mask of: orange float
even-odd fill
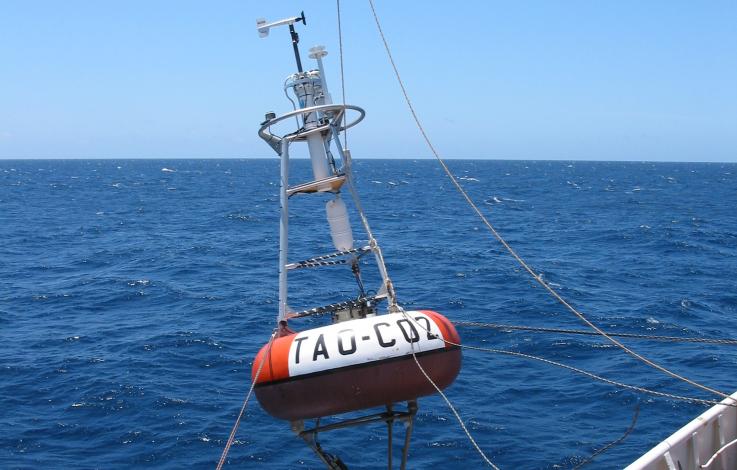
[[[442,315],[431,310],[387,314],[347,321],[296,333],[289,333],[264,346],[254,360],[252,372],[257,399],[268,413],[275,417],[291,421],[325,416],[414,399],[437,392],[415,363],[412,352],[437,387],[444,388],[454,381],[461,367],[461,348],[450,343],[460,344],[460,339],[453,325]],[[258,369],[262,362],[261,371],[257,378]]]

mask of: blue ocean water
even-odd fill
[[[278,160],[41,160],[0,162],[0,468],[214,468],[248,387],[252,357],[269,336],[276,313],[278,218]],[[737,337],[737,164],[703,164],[513,161],[450,161],[450,166],[506,239],[568,300],[607,330],[673,336]],[[401,303],[408,308],[433,308],[452,319],[579,329],[580,323],[542,291],[501,248],[459,196],[434,161],[360,160],[355,162],[356,182],[370,221],[383,250]],[[502,469],[569,469],[625,431],[639,402],[640,417],[630,437],[592,462],[589,468],[621,468],[704,410],[704,406],[632,393],[538,362],[465,350],[463,371],[447,392],[483,449]],[[460,328],[463,342],[536,354],[628,383],[679,394],[713,398],[643,366],[598,338]],[[248,407],[226,468],[322,468],[310,450],[283,424],[265,414],[254,399]],[[437,463],[483,469],[483,464],[441,399],[436,396],[421,399],[409,468],[426,468]],[[729,392],[737,390],[737,347],[623,340],[639,352],[707,385]],[[385,468],[386,428],[378,425],[357,431],[322,434],[323,447],[340,455],[351,469]],[[331,251],[321,196],[292,198],[293,260]],[[353,295],[351,279],[338,267],[291,276],[292,308]],[[295,182],[307,178],[308,162],[296,160],[292,170]],[[324,320],[310,318],[292,326],[306,329]]]

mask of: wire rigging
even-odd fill
[[[460,327],[472,327],[502,330],[513,330],[548,333],[558,333],[591,336],[601,336],[595,331],[560,328],[540,327],[476,322],[468,321],[453,321],[454,325]],[[727,345],[737,345],[737,339],[725,338],[675,337],[677,336],[650,335],[631,333],[619,333],[607,332],[608,336],[648,340],[679,342],[701,343]]]
[[[340,0],[336,0],[337,14],[338,37],[339,41],[339,54],[342,100],[343,107],[346,103],[344,72],[343,38],[342,31]],[[344,130],[343,131],[343,148],[348,149],[347,128],[345,127],[346,117],[345,113],[342,118]]]
[[[395,62],[377,14],[373,0],[368,0],[380,36],[397,80],[413,118],[425,142],[455,187],[493,235],[504,247],[507,251],[533,278],[539,284],[547,291],[560,303],[596,332],[636,359],[670,376],[703,390],[725,398],[730,397],[725,393],[692,380],[646,358],[628,347],[599,328],[568,302],[537,274],[506,241],[497,231],[457,180],[433,145],[420,121],[411,101]]]
[[[585,370],[538,356],[514,351],[456,343],[444,338],[440,338],[447,344],[465,349],[517,357],[533,360],[572,371],[588,377],[605,383],[634,391],[676,400],[706,405],[714,405],[719,404],[730,406],[737,407],[737,403],[732,403],[726,404],[719,401],[703,399],[657,391],[612,380]],[[408,317],[414,324],[427,333],[434,335],[435,334],[412,318]]]
[[[271,346],[276,336],[276,331],[274,331],[271,336],[264,354],[258,367],[257,372],[251,383],[250,387],[230,434],[222,453],[219,461],[216,470],[221,470],[224,464],[238,428],[241,420],[251,396],[262,370],[266,357],[270,354]]]
[[[488,465],[496,470],[500,470],[486,455],[477,443],[471,434],[457,411],[443,391],[441,390],[428,374],[422,366],[416,356],[413,341],[410,344],[413,358],[421,373],[435,389],[445,402],[454,415],[459,424],[469,440],[476,450],[487,464]],[[406,314],[406,313],[403,309],[401,313],[409,322],[417,324],[417,321]]]

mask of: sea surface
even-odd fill
[[[214,468],[249,387],[252,358],[271,333],[277,311],[278,160],[128,160],[0,161],[0,468]],[[510,161],[456,161],[448,164],[502,235],[558,292],[599,325],[610,331],[688,337],[737,337],[737,164]],[[434,309],[454,320],[559,328],[585,327],[539,287],[500,246],[457,193],[434,160],[356,160],[356,185],[404,307]],[[483,450],[501,469],[570,469],[626,431],[639,405],[638,421],[628,438],[591,462],[586,468],[622,468],[707,408],[702,405],[635,393],[536,361],[466,350],[462,372],[446,392]],[[644,366],[598,337],[461,327],[464,344],[512,350],[545,357],[633,385],[699,398],[716,398]],[[225,468],[323,468],[307,446],[291,432],[288,424],[269,417],[254,399],[250,401]],[[485,468],[443,400],[434,396],[421,399],[408,468]],[[737,389],[737,347],[622,339],[636,351],[695,380],[729,393]],[[321,444],[353,469],[386,468],[386,428],[379,426],[320,434]],[[332,251],[322,195],[292,197],[292,261]],[[356,295],[349,269],[343,266],[290,274],[290,303],[293,308],[310,307]],[[308,179],[309,162],[295,159],[291,170],[293,183]],[[379,284],[368,257],[364,271],[369,289]],[[318,326],[324,317],[291,322],[296,329]],[[399,456],[403,429],[396,425],[395,465]],[[355,238],[366,240],[354,216]]]

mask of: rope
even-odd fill
[[[462,327],[474,327],[495,329],[502,330],[516,330],[537,332],[558,333],[594,336],[600,336],[599,333],[593,331],[569,329],[538,327],[532,327],[516,325],[510,325],[462,321],[453,321],[454,325]],[[737,345],[737,339],[721,338],[676,337],[671,336],[649,335],[629,333],[617,333],[607,332],[608,335],[614,337],[624,337],[638,339],[657,340],[661,341],[682,342],[703,343],[712,344]]]
[[[340,72],[341,83],[342,103],[344,107],[346,103],[345,92],[344,69],[343,42],[341,19],[340,0],[336,0],[338,33],[339,43]],[[344,130],[343,131],[343,141],[344,139],[343,147],[348,149],[347,132],[347,128],[345,128],[346,117],[345,112],[342,117]]]
[[[420,371],[428,381],[440,395],[454,415],[465,434],[476,450],[488,465],[496,470],[500,470],[485,454],[468,430],[465,424],[457,411],[445,394],[430,377],[420,363],[416,356],[414,348],[414,343],[410,343],[413,358]],[[406,312],[402,311],[403,316],[411,322],[418,323],[406,314]]]
[[[722,405],[737,407],[737,403],[726,404],[719,401],[702,399],[656,391],[642,387],[627,384],[606,378],[579,368],[534,355],[513,351],[460,344],[440,337],[444,343],[466,349],[513,356],[539,361],[551,365],[566,369],[605,383],[634,391],[677,400],[700,404],[709,405],[724,404]],[[431,335],[438,336],[410,317],[408,317],[415,325]]]
[[[706,405],[714,405],[721,403],[715,400],[709,400],[661,392],[612,380],[578,368],[541,357],[513,351],[479,347],[466,345],[465,348],[494,353],[515,356],[538,361],[566,369],[605,383],[616,386],[639,392],[672,399]],[[733,404],[729,406],[737,406],[737,404]]]
[[[494,236],[525,270],[560,303],[596,332],[636,359],[672,377],[719,396],[726,398],[728,395],[720,391],[694,381],[676,373],[648,359],[629,348],[603,331],[564,299],[536,273],[532,269],[517,253],[496,230],[456,179],[432,144],[415,111],[395,63],[383,31],[374,5],[373,0],[368,0],[381,38],[398,82],[410,111],[419,130],[429,148],[442,167],[444,171],[456,188]]]
[[[224,448],[217,466],[215,470],[221,470],[224,464],[231,446],[234,440],[236,432],[239,426],[241,420],[253,391],[256,383],[261,373],[266,357],[270,354],[270,349],[276,334],[274,331],[271,336],[270,340],[267,346],[267,351],[263,356],[258,368],[255,376],[252,381],[248,392],[232,429],[225,447]]]
[[[735,444],[737,444],[737,439],[731,441],[723,446],[704,464],[700,465],[700,468],[705,469],[703,468],[708,468],[716,459],[718,457],[728,448]]]
[[[629,436],[629,434],[633,431],[637,421],[639,414],[640,408],[638,403],[635,408],[635,411],[630,425],[627,429],[622,436],[596,451],[589,457],[585,460],[574,467],[572,470],[577,470],[589,463],[597,456],[605,452],[614,446],[620,443]]]

